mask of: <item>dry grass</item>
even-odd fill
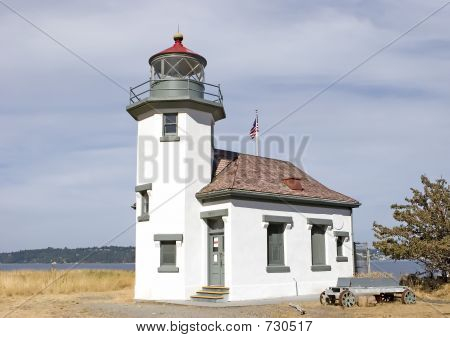
[[[112,291],[125,289],[133,287],[134,281],[134,271],[112,270],[81,270],[61,271],[57,270],[37,271],[20,270],[18,271],[0,271],[0,296],[25,296],[32,295],[40,291],[44,294],[68,294],[82,292],[89,292]]]
[[[418,288],[415,289],[415,291],[416,295],[422,298],[428,298],[444,300],[450,300],[450,283],[447,283],[440,286],[436,289],[431,291],[429,290],[425,290]]]
[[[393,278],[393,276],[391,273],[383,272],[371,272],[369,273],[361,273],[355,274],[354,278],[374,278],[378,279],[387,278]]]

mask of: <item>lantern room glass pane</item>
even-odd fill
[[[152,63],[153,73],[155,78],[168,79],[190,79],[198,81],[203,81],[204,77],[204,67],[199,61],[192,57],[185,55],[177,55],[175,56],[164,56],[154,60]]]

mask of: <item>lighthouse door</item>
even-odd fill
[[[209,222],[208,245],[208,284],[211,285],[224,286],[224,270],[225,266],[224,255],[224,242],[223,223],[221,219]]]

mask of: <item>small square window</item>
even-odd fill
[[[179,269],[176,265],[177,257],[177,242],[179,243],[183,241],[183,234],[154,234],[154,240],[159,242],[160,265],[157,269],[158,273],[178,273]]]
[[[177,113],[171,113],[167,114],[163,114],[163,136],[170,135],[177,135]]]
[[[175,266],[176,264],[176,242],[174,241],[161,241],[160,244],[161,251],[160,254],[161,255],[160,260],[160,265],[163,266]]]

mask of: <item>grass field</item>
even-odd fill
[[[57,271],[0,271],[0,317],[91,317],[160,317],[164,318],[221,317],[300,317],[299,313],[286,303],[218,308],[207,308],[190,305],[184,306],[155,302],[135,303],[133,298],[134,272],[118,270],[85,270]],[[322,306],[318,301],[300,302],[307,313],[304,317],[327,318],[358,317],[450,317],[450,284],[446,284],[431,293],[415,289],[419,301],[414,305],[403,305],[399,299],[392,303],[383,303],[370,307],[355,307],[348,310],[338,306]]]
[[[115,291],[130,288],[134,285],[134,271],[112,270],[73,270],[69,271],[59,270],[35,271],[19,270],[17,271],[0,271],[0,296],[30,296],[37,293],[48,294],[67,294],[85,292]]]

